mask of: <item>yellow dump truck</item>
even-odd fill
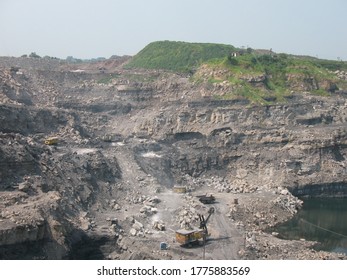
[[[50,137],[44,140],[46,141],[44,143],[47,145],[54,145],[58,144],[58,137]]]
[[[205,233],[203,229],[196,229],[190,230],[180,229],[176,231],[176,241],[182,245],[187,245],[192,244],[201,240],[203,240],[204,236]]]
[[[174,192],[177,193],[186,193],[187,191],[186,187],[180,186],[174,186],[173,189]]]

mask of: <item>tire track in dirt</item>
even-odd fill
[[[239,259],[238,253],[242,247],[244,240],[242,235],[236,228],[234,224],[228,219],[226,215],[228,210],[227,206],[224,202],[214,204],[215,211],[209,222],[208,228],[211,235],[206,245],[206,259],[211,255],[215,259],[228,260]]]

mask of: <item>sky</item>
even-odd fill
[[[342,0],[0,0],[0,56],[18,56],[35,52],[41,56],[45,55],[62,58],[69,56],[84,58],[109,57],[113,55],[134,55],[151,42],[163,40],[230,44],[236,47],[249,47],[257,49],[271,49],[275,52],[314,56],[319,58],[347,60],[347,0]]]

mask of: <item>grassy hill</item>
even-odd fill
[[[239,49],[229,45],[205,43],[195,43],[164,41],[157,41],[149,44],[129,61],[125,68],[161,69],[182,72],[194,72],[193,80],[210,84],[216,88],[220,84],[223,89],[220,96],[215,97],[227,99],[231,98],[244,97],[255,103],[268,104],[285,101],[286,97],[294,93],[311,93],[321,95],[330,95],[339,90],[347,91],[347,62],[319,59],[307,56],[297,56],[285,54],[276,54],[269,50]],[[336,71],[342,71],[345,78],[338,77]]]
[[[335,71],[347,71],[347,63],[338,61],[323,60],[307,57],[300,57],[283,54],[259,54],[254,51],[245,52],[234,57],[230,56],[205,63],[199,69],[194,75],[194,79],[198,82],[205,82],[216,85],[222,84],[230,89],[228,94],[218,97],[226,99],[238,97],[245,97],[255,103],[270,104],[275,101],[284,101],[286,96],[294,92],[301,93],[307,92],[320,95],[329,95],[339,90],[347,90],[347,81],[343,79],[338,78]]]
[[[189,71],[197,67],[201,64],[209,60],[228,56],[231,52],[235,51],[235,47],[229,45],[206,43],[191,43],[183,42],[161,41],[151,43],[148,45],[130,60],[130,61],[125,67],[128,68],[162,69],[176,71]]]

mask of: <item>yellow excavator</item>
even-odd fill
[[[180,229],[175,232],[176,236],[176,241],[182,245],[185,246],[191,246],[194,244],[199,244],[202,242],[206,243],[205,242],[208,235],[207,223],[212,214],[213,214],[215,210],[212,206],[208,211],[208,215],[206,219],[205,219],[203,215],[199,214],[198,214],[200,222],[199,228],[191,229],[193,230]]]

